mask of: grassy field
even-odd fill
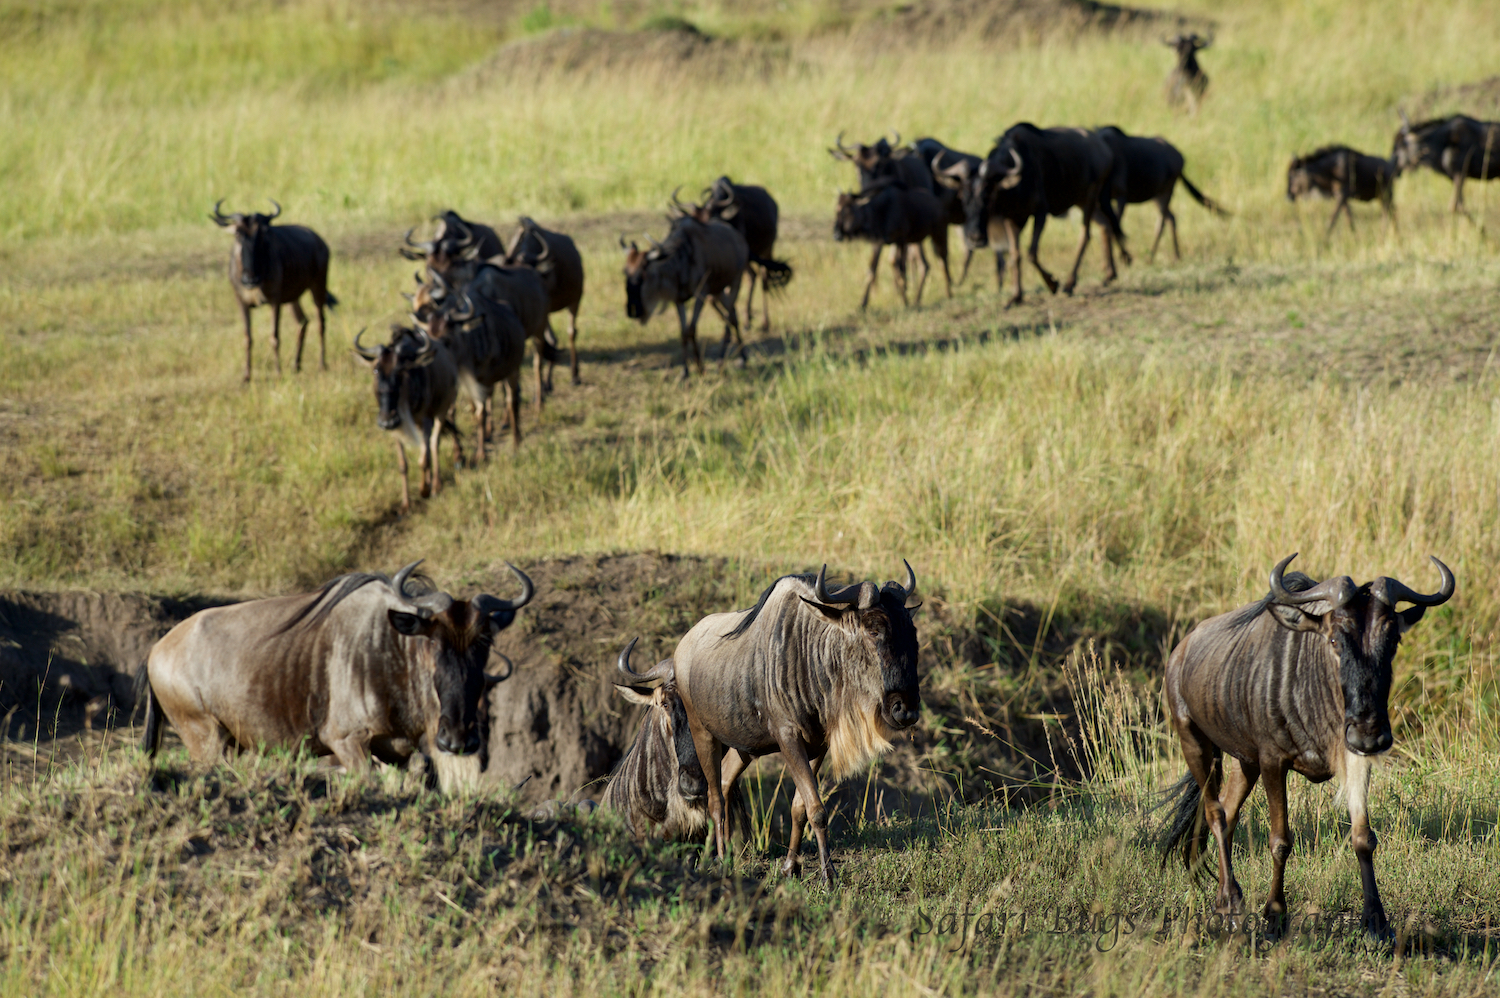
[[[1086,739],[1073,748],[1090,778],[1026,809],[997,798],[851,829],[839,843],[844,879],[835,893],[767,880],[777,847],[725,878],[693,868],[691,850],[642,851],[604,824],[526,827],[497,799],[434,801],[394,780],[352,787],[284,759],[153,776],[113,741],[86,739],[70,763],[10,781],[0,802],[0,967],[5,993],[361,992],[852,993],[1480,993],[1492,984],[1496,911],[1496,620],[1500,613],[1497,192],[1475,182],[1465,191],[1479,225],[1447,215],[1448,184],[1430,173],[1400,179],[1396,233],[1358,205],[1358,231],[1322,238],[1330,204],[1284,201],[1287,158],[1332,141],[1386,154],[1404,101],[1483,76],[1500,13],[1483,3],[1198,3],[1182,11],[1215,29],[1208,100],[1195,118],[1166,107],[1160,26],[1076,33],[1036,3],[993,3],[1027,29],[983,38],[940,31],[942,5],[736,4],[65,3],[0,1],[0,555],[0,587],[268,594],[416,559],[457,590],[507,559],[638,549],[728,556],[765,570],[743,581],[742,601],[777,574],[823,563],[886,579],[908,558],[945,625],[991,637],[1019,606],[1050,647],[1041,679],[995,651],[1000,669],[931,647],[924,681],[984,710],[1019,688],[1034,711],[1054,692],[1079,702],[1075,738],[1101,718],[1124,726],[1123,689],[1087,708],[1116,665],[1148,705],[1164,652],[1191,623],[1263,593],[1268,566],[1296,549],[1300,568],[1433,585],[1428,552],[1455,568],[1459,594],[1408,636],[1397,664],[1397,754],[1373,792],[1382,885],[1417,952],[1393,957],[1338,930],[1269,946],[1189,935],[1097,946],[1096,934],[1035,930],[1058,911],[1158,913],[1209,901],[1207,888],[1154,866],[1146,792],[1177,772],[1176,749],[1152,736],[1123,748]],[[1186,153],[1188,177],[1234,213],[1221,221],[1178,197],[1184,260],[1139,261],[1106,290],[1092,248],[1075,298],[1048,298],[1028,271],[1026,305],[1002,312],[987,251],[950,302],[930,279],[922,309],[901,309],[885,272],[867,314],[855,312],[869,249],[831,241],[833,192],[855,178],[824,151],[840,130],[867,141],[891,128],[979,152],[1021,119],[1165,134]],[[522,448],[446,475],[444,493],[400,517],[393,447],[377,428],[369,377],[348,350],[355,331],[399,319],[412,267],[393,252],[402,232],[445,207],[500,224],[523,212],[578,236],[589,275],[580,335],[584,385],[559,384],[539,422],[524,408]],[[678,382],[675,319],[626,320],[616,237],[663,233],[665,195],[724,174],[769,186],[783,205],[782,255],[798,270],[745,369]],[[239,209],[275,198],[334,247],[328,372],[274,373],[260,309],[254,383],[242,389],[239,319],[223,274],[228,240],[202,216],[220,196]],[[1334,913],[1357,905],[1357,878],[1330,787],[1294,789],[1293,907]],[[982,906],[1032,916],[1032,929],[965,943],[918,918]],[[1256,805],[1242,875],[1248,894],[1266,889],[1265,809]],[[1063,269],[1077,240],[1076,220],[1053,220],[1042,247],[1049,268]],[[1058,668],[1071,643],[1093,640],[1103,658],[1069,688]],[[1127,213],[1132,246],[1144,257],[1156,210]],[[662,28],[691,21],[714,41]]]

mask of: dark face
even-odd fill
[[[975,250],[985,248],[988,242],[990,192],[987,185],[988,165],[986,161],[975,174],[965,179],[959,193],[964,212],[963,235],[967,249]]]
[[[649,319],[649,313],[644,304],[642,288],[647,260],[647,255],[632,245],[627,254],[624,271],[627,297],[626,308],[627,317],[638,320],[644,325]]]
[[[494,636],[513,621],[515,613],[512,609],[484,615],[471,602],[459,601],[442,613],[428,617],[392,610],[388,614],[392,627],[405,636],[424,639],[416,655],[430,670],[439,705],[439,718],[434,746],[440,751],[457,755],[473,754],[481,747],[479,708],[487,683],[485,669]]]
[[[864,228],[857,197],[849,193],[840,193],[834,227],[834,237],[837,242],[857,238],[863,234]]]
[[[1310,190],[1310,179],[1306,167],[1294,163],[1288,168],[1286,197],[1290,201],[1294,201],[1300,196],[1307,194]]]
[[[1387,708],[1392,676],[1392,663],[1399,639],[1396,615],[1364,590],[1348,604],[1329,613],[1325,622],[1330,642],[1339,658],[1339,672],[1345,707],[1345,745],[1359,755],[1374,755],[1388,750],[1394,742]]]
[[[677,766],[677,782],[678,792],[687,803],[695,803],[704,799],[707,791],[707,781],[698,758],[689,726],[685,707],[674,683],[669,682],[663,689],[662,708],[669,720]]]
[[[904,594],[890,587],[882,590],[879,603],[870,610],[860,611],[860,624],[880,669],[883,682],[882,714],[887,724],[894,729],[905,729],[915,724],[920,716],[920,699],[917,668],[918,662],[917,634],[908,610],[904,607]]]
[[[240,254],[240,283],[246,287],[257,287],[265,278],[269,260],[269,239],[267,234],[271,224],[270,218],[262,214],[245,215],[235,213],[233,227]]]
[[[403,353],[400,347],[382,346],[377,360],[371,365],[374,373],[374,388],[378,406],[377,422],[382,430],[396,430],[401,424],[401,405],[404,399],[408,404],[408,411],[419,406],[415,405],[425,393],[427,386],[427,372],[423,367],[415,365],[411,356]]]

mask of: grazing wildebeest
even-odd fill
[[[310,228],[294,225],[272,226],[272,221],[281,215],[281,206],[272,200],[275,211],[270,215],[251,213],[221,214],[222,198],[209,216],[221,227],[231,230],[235,240],[230,259],[229,276],[243,319],[246,345],[244,381],[250,382],[252,345],[250,309],[262,303],[273,307],[272,347],[278,374],[282,372],[279,353],[281,306],[289,303],[299,325],[294,370],[299,371],[308,319],[299,302],[303,292],[310,292],[319,319],[320,367],[326,371],[325,307],[334,308],[339,301],[327,288],[327,273],[330,255],[326,242]]]
[[[616,665],[625,683],[615,685],[623,699],[648,708],[632,744],[614,769],[600,804],[620,813],[632,834],[701,841],[709,826],[706,805],[706,780],[696,752],[682,700],[675,683],[672,659],[665,660],[641,675],[632,671],[629,659],[637,640],[633,638],[620,654]],[[748,829],[748,815],[742,796],[737,791],[730,800],[731,822]]]
[[[440,224],[432,240],[419,242],[412,240],[413,230],[408,230],[405,239],[406,245],[399,250],[403,256],[412,260],[425,260],[438,271],[446,273],[451,264],[464,259],[488,259],[504,253],[504,248],[495,229],[491,226],[465,220],[450,209],[432,217]]]
[[[1394,223],[1393,189],[1396,172],[1392,161],[1361,153],[1342,144],[1321,148],[1305,156],[1295,157],[1290,162],[1287,173],[1287,199],[1292,201],[1315,192],[1324,197],[1336,198],[1337,202],[1324,235],[1331,235],[1340,213],[1345,213],[1352,233],[1354,229],[1354,219],[1348,203],[1351,199],[1363,201],[1379,200],[1388,225]]]
[[[1461,115],[1429,120],[1412,126],[1403,111],[1401,127],[1394,138],[1392,160],[1397,175],[1420,166],[1425,166],[1451,179],[1454,186],[1451,212],[1468,214],[1464,207],[1462,194],[1465,178],[1488,180],[1500,177],[1500,122],[1487,122]]]
[[[916,294],[916,304],[920,306],[922,291],[930,269],[922,244],[924,239],[931,241],[934,251],[942,263],[949,298],[952,285],[948,262],[947,232],[948,223],[939,200],[927,191],[907,189],[892,181],[878,181],[874,188],[858,195],[846,192],[840,194],[834,228],[835,241],[864,238],[875,244],[861,306],[865,310],[877,276],[878,260],[885,245],[896,247],[893,264],[896,284],[904,305],[908,305],[906,271],[907,247],[915,244],[923,268]]]
[[[258,600],[203,610],[177,625],[153,647],[135,683],[145,696],[146,716],[142,748],[154,756],[160,744],[164,717],[175,727],[195,761],[212,764],[227,750],[304,746],[318,756],[333,754],[350,773],[366,771],[371,754],[388,763],[404,764],[414,752],[468,755],[480,749],[478,715],[485,690],[511,675],[491,676],[485,670],[493,638],[509,625],[534,592],[529,578],[510,565],[523,588],[520,598],[506,601],[483,593],[465,602],[418,584],[411,577],[419,562],[404,566],[394,577],[358,572],[333,579],[316,592]]]
[[[879,589],[869,580],[831,593],[826,587],[826,567],[815,576],[788,575],[771,584],[751,610],[707,615],[685,634],[674,651],[675,678],[707,785],[709,816],[714,823],[717,854],[725,857],[728,846],[724,795],[754,757],[779,752],[795,786],[789,851],[781,870],[788,875],[798,874],[804,820],[810,820],[818,843],[822,880],[831,884],[833,869],[828,850],[826,813],[818,791],[817,774],[822,767],[836,780],[846,777],[889,748],[891,737],[917,723],[920,709],[917,636],[906,604],[917,584],[909,564],[906,585],[890,582]]]
[[[569,312],[569,341],[572,384],[581,384],[576,344],[578,315],[584,288],[584,270],[581,256],[573,240],[567,235],[544,229],[527,216],[519,219],[519,228],[498,262],[509,267],[525,266],[534,269],[541,277],[549,298],[549,314],[564,310]],[[546,390],[552,390],[552,371],[555,361],[549,361],[546,376]]]
[[[1285,916],[1284,868],[1294,843],[1287,819],[1286,774],[1293,769],[1317,783],[1339,774],[1348,795],[1352,845],[1359,863],[1364,901],[1361,921],[1366,930],[1382,937],[1390,933],[1374,876],[1373,855],[1378,841],[1368,822],[1367,795],[1373,757],[1389,750],[1393,741],[1388,711],[1393,662],[1401,635],[1421,619],[1426,609],[1446,602],[1455,592],[1454,574],[1434,556],[1442,581],[1439,593],[1425,596],[1386,576],[1357,587],[1347,575],[1316,582],[1302,573],[1282,576],[1293,554],[1271,569],[1269,594],[1260,600],[1198,624],[1171,654],[1165,672],[1165,701],[1170,721],[1180,740],[1190,772],[1173,788],[1176,804],[1165,853],[1181,842],[1184,862],[1192,866],[1212,832],[1219,849],[1217,912],[1240,914],[1244,900],[1231,866],[1232,839],[1240,809],[1261,774],[1265,777],[1273,870],[1265,917]],[[1222,764],[1226,753],[1234,765]]]
[[[1222,217],[1228,214],[1224,209],[1200,192],[1184,175],[1184,159],[1181,152],[1160,136],[1151,138],[1131,136],[1114,126],[1106,126],[1095,131],[1109,146],[1114,158],[1114,166],[1106,195],[1113,203],[1117,217],[1122,222],[1127,204],[1154,201],[1159,209],[1159,221],[1149,259],[1152,263],[1166,226],[1170,223],[1173,240],[1174,259],[1181,260],[1175,215],[1170,208],[1170,202],[1179,181],[1199,204]]]
[[[526,335],[518,317],[508,304],[494,301],[482,295],[458,292],[447,295],[444,301],[430,309],[426,319],[415,313],[411,317],[415,327],[446,345],[452,353],[456,367],[459,388],[469,397],[478,425],[476,451],[479,462],[486,459],[485,438],[494,432],[491,399],[494,386],[502,381],[506,385],[508,418],[514,447],[519,447],[520,371],[524,359]]]
[[[1209,76],[1200,68],[1196,53],[1212,45],[1212,36],[1205,40],[1194,34],[1179,34],[1170,38],[1163,38],[1163,43],[1176,51],[1177,63],[1170,75],[1167,86],[1169,103],[1175,106],[1187,101],[1190,112],[1195,113],[1209,83]]]
[[[739,231],[746,241],[749,258],[749,286],[746,299],[746,326],[753,326],[753,300],[758,275],[761,279],[763,294],[763,331],[769,331],[769,294],[785,287],[794,274],[788,263],[773,258],[775,244],[778,234],[779,208],[775,200],[762,186],[734,184],[728,176],[721,176],[703,192],[709,216],[726,222]]]
[[[420,494],[424,499],[440,491],[439,450],[440,434],[446,427],[453,435],[459,464],[463,459],[458,432],[450,417],[456,398],[459,371],[449,347],[420,330],[392,324],[389,344],[376,348],[364,348],[360,342],[363,331],[355,337],[354,350],[374,372],[374,388],[379,409],[377,421],[380,428],[395,433],[402,487],[401,513],[410,511],[406,442],[418,450],[421,479]]]
[[[654,312],[670,303],[675,305],[679,319],[683,352],[683,379],[688,379],[690,354],[701,376],[704,368],[697,338],[697,324],[705,302],[711,300],[726,320],[720,363],[721,368],[730,353],[731,333],[739,350],[741,366],[746,360],[735,305],[749,256],[745,238],[727,222],[699,216],[707,213],[700,211],[674,219],[666,240],[660,243],[648,236],[652,248],[642,252],[634,241],[627,245],[622,235],[619,246],[626,251],[624,271],[627,297],[626,314],[645,325]],[[691,320],[686,314],[685,302],[693,300]]]
[[[1082,210],[1083,231],[1072,269],[1061,290],[1071,294],[1077,282],[1078,270],[1090,238],[1090,224],[1097,214],[1104,218],[1105,284],[1117,277],[1112,246],[1118,240],[1124,261],[1131,262],[1124,236],[1106,191],[1115,161],[1107,143],[1099,136],[1079,128],[1050,128],[1044,130],[1025,122],[1012,126],[999,139],[977,171],[971,171],[967,161],[958,162],[934,174],[941,183],[960,191],[965,212],[964,238],[970,248],[987,246],[991,222],[1000,221],[1007,235],[1010,256],[1015,259],[1014,292],[1006,307],[1023,301],[1019,237],[1028,219],[1033,222],[1028,257],[1054,295],[1060,286],[1054,277],[1039,263],[1037,252],[1047,215],[1064,216],[1074,205]],[[1003,282],[1005,255],[996,252],[997,279]]]

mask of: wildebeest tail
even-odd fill
[[[551,364],[563,363],[567,361],[554,343],[550,342],[546,335],[534,341],[535,345],[543,360]]]
[[[1202,820],[1201,789],[1190,772],[1163,793],[1162,805],[1172,805],[1171,816],[1166,826],[1162,846],[1163,852],[1161,866],[1165,866],[1172,853],[1180,846],[1184,866],[1191,869],[1203,853],[1208,834],[1207,826]]]
[[[1227,217],[1230,213],[1213,200],[1205,195],[1184,175],[1180,175],[1179,179],[1188,192],[1199,204],[1222,217]]]
[[[768,292],[778,292],[785,288],[794,275],[793,268],[786,262],[767,258],[751,257],[751,263],[760,266],[764,272],[763,287]]]
[[[324,303],[327,308],[331,309],[336,307],[340,304],[338,298],[331,292],[324,290]]]
[[[141,704],[144,696],[145,713],[144,730],[140,746],[141,750],[154,757],[159,749],[162,736],[162,713],[150,682],[148,669],[146,663],[142,663],[132,683],[133,700],[136,705]]]

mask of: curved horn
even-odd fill
[[[653,249],[658,251],[665,252],[664,246],[648,234],[643,233],[648,241],[649,241]]]
[[[908,561],[903,558],[903,564],[906,568],[907,572],[907,580],[903,587],[905,598],[909,599],[915,592],[917,587],[917,582],[915,574]]]
[[[1014,165],[1006,171],[1008,175],[1014,175],[1021,172],[1023,164],[1019,156],[1014,147],[1011,147],[1010,153]]]
[[[672,193],[670,201],[671,207],[685,215],[691,215],[693,210],[680,201],[678,196],[682,186],[679,184]]]
[[[1338,576],[1325,580],[1309,589],[1294,593],[1285,589],[1283,579],[1285,568],[1298,554],[1294,553],[1277,563],[1270,573],[1270,589],[1275,602],[1284,605],[1300,605],[1326,600],[1335,608],[1344,604],[1353,596],[1355,590],[1351,580],[1346,576]]]
[[[1206,49],[1212,45],[1215,37],[1210,33],[1206,40],[1201,40],[1201,43],[1196,46],[1200,50]]]
[[[361,338],[367,327],[360,330],[356,335],[353,345],[354,350],[363,358],[368,361],[372,362],[378,359],[380,355],[379,349],[375,348],[364,348],[361,343]]]
[[[431,331],[430,322],[419,317],[416,312],[410,312],[409,317],[415,329],[430,335]]]
[[[534,594],[534,585],[527,575],[507,561],[506,565],[515,576],[522,586],[522,594],[514,600],[495,600],[496,609],[515,610],[522,608],[530,602]]]
[[[1412,126],[1410,121],[1403,107],[1398,107],[1398,113],[1402,122],[1404,130],[1410,130]]]
[[[462,310],[451,312],[449,316],[449,321],[454,324],[467,322],[472,319],[476,312],[476,306],[466,291],[462,291],[458,296],[462,304]]]
[[[232,223],[233,220],[231,216],[226,216],[221,213],[222,202],[226,199],[222,198],[216,202],[212,213],[209,217],[222,227]]]
[[[631,246],[627,244],[622,233],[619,235],[618,240],[619,245],[622,250],[627,250],[631,249]]]
[[[826,563],[820,570],[815,583],[815,598],[818,602],[829,605],[846,604],[855,604],[861,609],[870,609],[878,599],[878,592],[873,583],[866,581],[846,587],[833,593],[828,592],[826,581]]]
[[[505,662],[507,667],[506,672],[502,675],[495,675],[486,673],[484,679],[486,686],[494,685],[509,679],[513,674],[515,670],[514,663],[504,654],[492,649],[491,654]]]
[[[901,146],[901,137],[899,131],[893,129],[891,133],[893,137],[891,143],[893,148]]]
[[[428,269],[429,281],[433,289],[430,296],[436,300],[440,300],[446,297],[450,289],[450,287],[442,275],[442,274],[430,268]]]
[[[1451,598],[1455,591],[1456,583],[1452,571],[1442,562],[1434,556],[1429,555],[1430,559],[1439,570],[1441,577],[1440,591],[1431,595],[1425,595],[1415,592],[1398,580],[1383,577],[1374,581],[1371,585],[1371,594],[1393,609],[1398,602],[1407,602],[1421,606],[1437,606]]]
[[[268,200],[274,207],[274,212],[268,216],[268,219],[276,219],[282,212],[282,207],[273,199],[268,198]]]
[[[425,559],[420,559],[399,569],[390,582],[392,587],[402,598],[407,598],[405,591],[405,585],[414,571]]]
[[[845,147],[842,141],[843,132],[840,131],[836,140],[835,148],[829,150],[830,154],[843,161],[851,161],[854,157],[853,153]]]
[[[452,224],[459,229],[461,234],[456,244],[456,248],[461,249],[467,248],[475,242],[476,238],[471,228],[454,214],[451,219]]]
[[[549,242],[538,228],[532,222],[531,234],[535,236],[542,248],[540,253],[536,258],[534,262],[539,264],[551,257],[551,251]]]
[[[423,259],[432,252],[436,244],[435,241],[421,242],[414,241],[412,237],[414,229],[408,229],[404,240],[407,245],[399,250],[405,259],[414,260]],[[415,252],[407,247],[412,247],[421,252]]]
[[[673,678],[675,667],[674,659],[668,658],[658,663],[645,673],[635,673],[630,665],[631,654],[639,639],[633,637],[617,658],[617,669],[630,685],[642,685],[659,680],[665,681]]]

